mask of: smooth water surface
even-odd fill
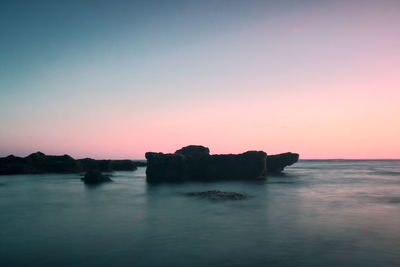
[[[284,176],[271,176],[265,181],[168,184],[148,185],[145,180],[145,167],[133,172],[114,172],[113,182],[97,186],[85,186],[76,174],[60,175],[55,174],[0,176],[0,266],[7,266],[244,266],[340,266],[400,266],[400,161],[359,161],[341,160],[335,161],[303,160],[287,169]],[[215,201],[186,196],[186,192],[210,190],[214,189],[251,194],[249,199],[237,201]]]

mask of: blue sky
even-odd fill
[[[77,156],[141,158],[147,150],[171,150],[189,143],[200,143],[210,146],[213,152],[239,152],[249,149],[263,149],[269,152],[293,151],[309,157],[397,157],[400,145],[395,136],[400,131],[395,119],[399,112],[396,102],[399,90],[399,17],[400,5],[394,1],[104,1],[0,1],[0,122],[0,151],[3,156],[11,153],[22,155],[38,150],[57,154],[68,153]],[[364,139],[358,137],[363,133],[368,133]],[[383,142],[377,136],[385,137]]]

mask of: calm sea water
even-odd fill
[[[7,266],[229,266],[278,266],[400,266],[400,161],[309,161],[303,160],[286,170],[286,176],[270,176],[266,181],[168,184],[150,185],[145,183],[145,167],[133,172],[116,172],[113,178],[114,182],[97,186],[85,186],[78,175],[28,175],[0,176],[0,266]],[[238,201],[215,201],[185,196],[185,192],[209,190],[214,189],[247,193],[251,195],[250,199]]]

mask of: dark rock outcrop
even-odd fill
[[[285,167],[293,164],[297,162],[299,158],[299,154],[287,152],[288,153],[284,153],[275,155],[268,156],[266,164],[268,172],[273,173],[278,173],[282,172]]]
[[[107,175],[103,175],[100,171],[94,170],[92,170],[87,172],[83,178],[80,179],[86,184],[98,184],[106,182],[110,182],[112,181]]]
[[[146,167],[147,165],[147,161],[145,160],[135,160],[133,161],[132,161],[135,167]]]
[[[185,159],[185,156],[178,154],[168,154],[148,152],[145,155],[147,162],[146,174],[148,182],[167,181],[178,181],[182,180],[184,163]]]
[[[30,166],[33,173],[72,173],[79,172],[81,169],[78,162],[68,155],[58,156],[46,155],[40,152],[35,153],[31,154],[25,158],[28,166]]]
[[[298,160],[298,154],[288,153],[269,156],[263,151],[250,151],[240,154],[232,154],[210,155],[208,147],[198,146],[186,146],[172,154],[167,154],[151,152],[147,152],[145,156],[147,160],[147,167],[146,174],[148,182],[178,182],[192,180],[208,181],[213,180],[252,180],[262,178],[271,168],[271,172],[277,172],[282,171],[284,167],[292,164]]]
[[[202,198],[206,198],[212,200],[239,200],[249,198],[249,195],[247,194],[238,193],[234,192],[226,192],[218,190],[209,190],[211,191],[197,192],[191,192],[186,194],[189,196],[194,196]]]
[[[46,155],[40,152],[36,152],[24,158],[11,155],[0,159],[0,175],[5,174],[28,174],[51,173],[77,173],[92,170],[97,170],[103,172],[110,172],[116,170],[122,170],[131,171],[136,170],[138,166],[145,166],[146,162],[141,161],[121,160],[97,160],[88,158],[75,160],[69,155],[56,156],[50,155]]]
[[[28,173],[31,169],[29,165],[26,162],[25,158],[17,157],[13,155],[9,155],[9,156],[2,158],[0,158],[0,174],[19,174]]]
[[[184,147],[176,151],[175,150],[175,154],[179,154],[188,157],[192,157],[196,158],[209,156],[210,153],[209,148],[203,146],[197,145],[191,145]]]
[[[249,180],[258,178],[264,175],[266,167],[265,165],[267,154],[262,151],[250,151],[240,154],[210,155],[208,148],[200,146],[188,146],[176,151],[174,154],[168,154],[148,152],[146,156],[148,166],[146,171],[147,177],[147,181],[152,182],[176,182],[190,180],[199,180],[203,181],[216,180]]]
[[[262,178],[266,173],[266,166],[265,164],[267,156],[266,152],[260,151],[249,151],[239,154],[231,154],[211,155],[208,163],[206,176],[213,180],[219,179],[228,180],[232,179],[237,180],[252,180]]]
[[[24,158],[18,157],[11,155],[4,158],[0,158],[0,174],[20,174],[33,173],[31,174],[40,173],[71,173],[80,172],[81,168],[77,161],[71,157],[67,155],[59,156],[48,156],[40,152],[36,152]]]
[[[133,161],[129,160],[112,160],[112,169],[116,171],[132,171],[137,169],[137,166]]]
[[[79,159],[77,160],[81,166],[82,170],[85,171],[93,170],[97,170],[101,172],[109,172],[113,171],[113,167],[112,162],[111,160],[97,160],[89,158],[85,158],[83,159]]]

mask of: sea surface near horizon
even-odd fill
[[[134,172],[115,172],[112,177],[115,182],[94,186],[87,186],[80,181],[80,176],[75,174],[16,175],[0,176],[0,266],[267,266],[400,266],[400,160],[302,160],[288,168],[283,176],[269,176],[267,180],[254,182],[217,182],[207,183],[193,182],[178,184],[146,184],[144,167]],[[186,196],[186,192],[213,190],[216,189],[250,194],[250,199],[235,201],[216,201]]]

